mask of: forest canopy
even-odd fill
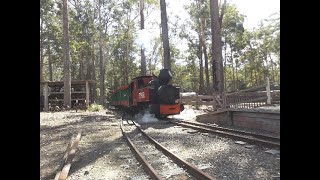
[[[155,0],[68,0],[68,7],[70,63],[70,74],[72,80],[96,80],[95,98],[99,99],[101,86],[108,93],[110,91],[128,83],[132,79],[140,74],[141,68],[141,53],[144,49],[146,74],[158,74],[160,69],[164,68],[164,52],[161,35],[162,31],[161,20],[160,1]],[[276,12],[263,20],[256,29],[247,29],[243,26],[246,14],[241,14],[236,5],[225,1],[219,1],[220,28],[224,85],[224,89],[228,92],[234,91],[265,83],[268,77],[272,84],[280,84],[280,13]],[[181,87],[185,91],[193,91],[202,94],[212,92],[213,80],[212,54],[212,39],[210,9],[210,0],[191,0],[184,7],[188,16],[182,18],[167,11],[168,36],[170,51],[171,70],[174,78],[172,83]],[[40,0],[40,81],[64,81],[64,65],[63,50],[64,46],[63,23],[63,3],[59,0]],[[144,3],[143,10],[144,29],[141,28],[141,1]],[[170,6],[170,1],[167,1],[166,7]],[[101,72],[104,76],[101,82]]]

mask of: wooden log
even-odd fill
[[[64,166],[58,179],[59,180],[66,180],[68,175],[69,169],[70,171],[71,163],[70,163]]]
[[[76,138],[71,144],[68,149],[69,149],[67,156],[64,156],[64,164],[65,164],[62,169],[62,170],[57,173],[56,176],[55,180],[58,176],[58,180],[66,180],[71,166],[72,160],[74,159],[76,152],[77,147],[81,138],[81,130],[76,137]]]
[[[61,172],[60,170],[56,175],[54,179],[54,180],[58,180],[60,176]]]

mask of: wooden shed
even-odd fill
[[[47,111],[49,110],[49,106],[53,107],[60,106],[58,107],[63,107],[64,99],[64,92],[63,88],[64,86],[64,82],[62,81],[57,81],[53,82],[49,81],[42,81],[44,82],[40,82],[40,111]],[[71,81],[71,108],[75,106],[76,104],[80,106],[88,107],[93,101],[93,96],[92,98],[93,91],[92,84],[96,82],[92,80],[73,80],[75,81]]]

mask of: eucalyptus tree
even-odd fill
[[[225,10],[225,14],[223,19],[221,28],[222,36],[224,40],[224,55],[225,57],[224,62],[225,68],[224,66],[224,71],[226,71],[226,68],[227,62],[231,63],[232,76],[231,81],[229,81],[225,76],[225,86],[227,86],[227,82],[231,83],[231,91],[233,91],[237,89],[238,76],[239,58],[245,46],[245,45],[242,40],[242,36],[244,31],[243,22],[244,24],[244,15],[239,12],[236,6],[231,4],[227,4]],[[229,57],[229,61],[227,61],[227,57]],[[229,54],[229,56],[226,55]]]
[[[266,19],[261,23],[257,33],[258,33],[258,37],[261,41],[260,46],[260,52],[265,65],[266,70],[264,72],[264,80],[267,76],[269,76],[272,82],[279,82],[276,78],[276,72],[277,64],[279,64],[280,54],[280,22],[280,18],[278,13],[276,13],[272,15],[271,14],[270,18]]]
[[[68,13],[68,5],[67,0],[63,0],[63,25],[64,43],[64,85],[64,106],[67,107],[71,107],[71,85],[70,66],[70,61],[69,42],[69,32]]]
[[[141,75],[146,75],[146,59],[145,54],[144,50],[145,51],[143,47],[141,47]],[[144,0],[140,0],[140,5],[139,3],[140,11],[140,27],[142,31],[144,28],[144,11],[143,13],[144,9]]]
[[[52,14],[52,10],[54,5],[54,2],[51,0],[41,0],[40,3],[40,81],[43,81],[44,79],[44,68],[43,70],[44,64],[44,52],[48,43],[45,42],[48,41],[49,28],[50,22],[52,19],[50,18]]]
[[[96,5],[94,1],[86,0],[73,0],[69,3],[74,6],[70,14],[71,22],[70,33],[72,34],[71,39],[71,55],[73,58],[72,71],[72,75],[73,79],[88,80],[92,80],[96,81],[96,71],[95,64],[96,66],[95,57],[95,43],[98,35],[97,26],[98,24],[94,23],[97,18],[97,10],[94,5]],[[97,94],[96,87],[96,83],[92,84],[93,92],[92,96],[94,101],[95,101]]]
[[[221,94],[224,90],[224,84],[223,69],[222,56],[221,39],[221,35],[220,31],[221,31],[220,27],[219,18],[219,12],[218,1],[216,0],[210,0],[210,10],[211,24],[212,44],[211,48],[212,54],[213,79],[213,83],[214,89],[217,92]]]
[[[168,23],[166,8],[166,4],[165,0],[160,0],[161,18],[161,34],[163,46],[164,54],[164,68],[171,70],[171,66],[170,51],[169,43],[168,32]]]
[[[202,1],[203,0],[199,1],[200,0],[193,2],[188,6],[186,6],[186,10],[187,9],[190,16],[190,21],[186,22],[180,34],[180,37],[183,38],[187,39],[189,51],[190,54],[191,52],[195,53],[199,63],[198,67],[199,67],[198,71],[199,73],[198,78],[199,76],[198,85],[199,87],[197,88],[199,94],[203,94],[205,90],[206,89],[207,90],[209,78],[209,76],[206,76],[206,88],[205,88],[204,82],[203,65],[203,56],[205,59],[205,70],[207,75],[208,71],[208,57],[206,49],[206,37],[205,28],[206,30],[205,23],[207,19],[208,18],[204,18],[209,14],[208,8],[209,7],[203,4],[202,5]],[[189,55],[189,57],[193,56],[194,55]]]
[[[99,76],[100,80],[99,82],[100,86],[100,102],[103,106],[104,105],[105,99],[105,68],[106,62],[105,62],[108,57],[103,56],[109,54],[108,50],[109,50],[108,46],[105,45],[109,43],[110,42],[107,42],[108,38],[108,34],[110,27],[114,20],[113,15],[114,17],[114,7],[118,4],[114,1],[112,1],[98,0],[97,6],[96,7],[98,16],[97,19],[97,27],[99,34],[99,68],[100,72]]]

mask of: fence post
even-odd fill
[[[228,107],[226,97],[226,93],[224,90],[223,95],[223,109],[228,109]]]
[[[271,104],[271,99],[270,86],[269,78],[267,76],[267,84],[266,88],[267,96],[267,104]]]

